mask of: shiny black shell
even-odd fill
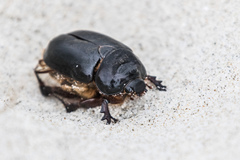
[[[77,31],[61,35],[51,40],[49,44],[44,53],[44,60],[47,65],[51,68],[66,76],[70,77],[78,81],[85,83],[89,83],[95,81],[96,86],[103,94],[110,95],[118,94],[124,91],[124,86],[133,80],[138,78],[144,80],[146,76],[146,72],[145,68],[141,62],[133,53],[131,49],[122,43],[102,34],[90,31]],[[96,70],[96,66],[100,63],[100,67]]]

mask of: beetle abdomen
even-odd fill
[[[94,68],[100,59],[100,55],[98,52],[98,46],[85,40],[79,39],[71,35],[65,34],[57,37],[52,40],[49,44],[49,45],[44,54],[44,60],[47,65],[60,73],[79,81],[84,83],[88,83],[92,81]]]

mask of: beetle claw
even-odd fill
[[[108,102],[105,98],[102,103],[102,107],[100,113],[104,113],[104,115],[101,120],[104,121],[102,120],[107,120],[107,124],[110,124],[111,123],[111,119],[114,120],[115,124],[118,120],[112,117],[109,111],[108,106]]]
[[[159,91],[166,91],[166,86],[161,85],[157,85],[159,86],[156,86]]]
[[[156,78],[157,77],[148,75],[147,78],[148,80],[154,84],[159,91],[166,91],[166,89],[167,87],[162,85],[161,83],[163,82],[161,81],[156,80]]]
[[[110,115],[104,114],[104,115],[101,120],[104,121],[102,120],[107,120],[107,124],[110,124],[111,122],[111,120],[113,120],[115,124],[118,120]]]

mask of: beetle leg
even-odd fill
[[[68,102],[66,99],[55,94],[53,96],[55,97],[62,102],[62,103],[65,107],[67,113],[69,113],[78,109],[79,107],[79,100],[74,100],[76,101],[72,100],[68,100]]]
[[[85,100],[84,100],[81,98],[68,98],[62,97],[58,95],[54,94],[54,96],[62,102],[66,109],[66,110],[68,113],[76,110],[79,108],[93,108],[101,105],[102,103],[102,99],[100,98],[93,98]]]
[[[153,87],[147,84],[145,85],[150,89],[154,88]]]
[[[163,82],[161,81],[156,80],[156,78],[157,77],[148,75],[147,78],[147,79],[155,85],[159,91],[166,91],[166,86],[163,86],[161,83]]]
[[[105,98],[104,100],[101,98],[93,98],[85,100],[75,98],[71,99],[66,99],[57,95],[53,95],[62,102],[66,109],[66,110],[68,113],[76,110],[79,108],[93,108],[98,106],[102,104],[102,107],[100,113],[104,113],[104,115],[101,120],[107,120],[107,124],[109,124],[111,123],[111,119],[115,121],[113,122],[117,122],[118,120],[111,116],[110,111],[109,113],[108,102]]]
[[[44,82],[41,80],[38,74],[44,73],[48,73],[50,71],[37,71],[35,67],[35,69],[34,72],[37,79],[39,83],[40,90],[43,96],[49,96],[51,92],[51,87],[49,87],[45,86]]]
[[[113,121],[115,122],[119,121],[118,120],[112,117],[109,111],[108,104],[108,102],[105,98],[102,102],[102,107],[100,113],[104,113],[104,115],[101,120],[107,120],[107,124],[110,124],[111,123],[111,119],[115,120]]]
[[[79,96],[71,94],[63,90],[62,88],[58,87],[54,87],[46,86],[42,80],[40,78],[38,74],[42,74],[50,72],[51,71],[38,71],[35,69],[34,71],[37,79],[39,83],[39,87],[41,92],[43,96],[48,96],[52,94],[57,94],[67,98],[70,98],[79,97]]]

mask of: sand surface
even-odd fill
[[[0,133],[0,155],[2,160],[31,160],[39,159],[50,160],[57,159],[67,160],[72,159],[91,160],[95,159],[102,160],[177,160],[201,160],[237,160],[240,156],[240,12],[240,1],[234,0],[203,0],[199,1],[183,0],[123,0],[119,1],[111,0],[91,0],[87,1],[61,0],[3,0],[0,4]],[[54,98],[45,98],[40,94],[37,81],[34,75],[33,70],[41,56],[42,51],[52,38],[60,34],[82,29],[93,30],[106,34],[130,46],[146,67],[148,74],[157,76],[168,88],[167,92],[160,92],[156,90],[149,90],[146,95],[133,101],[128,100],[121,106],[110,106],[111,115],[120,120],[118,123],[109,125],[100,120],[103,115],[99,113],[100,107],[85,110],[80,109],[72,113],[66,113],[62,104]]]

